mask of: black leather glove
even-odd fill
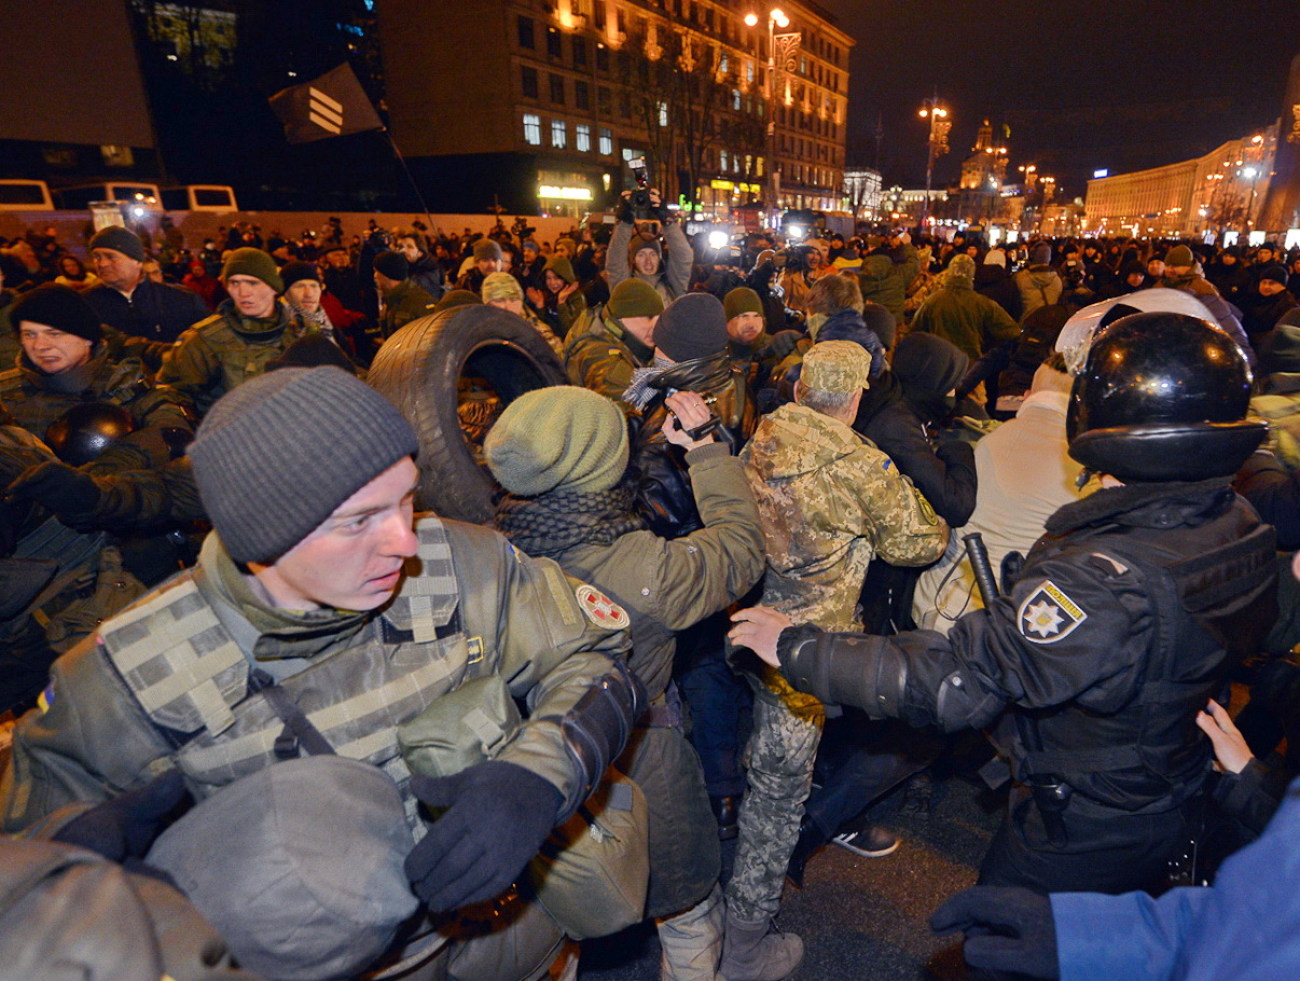
[[[58,515],[83,515],[93,510],[100,501],[101,492],[91,476],[62,462],[50,460],[31,467],[9,485],[8,494],[16,498],[27,500],[43,505]]]
[[[53,840],[91,850],[112,861],[121,863],[129,859],[143,857],[159,834],[174,821],[191,801],[180,771],[170,770],[145,785],[92,808],[71,821],[55,835]]]
[[[1036,978],[1059,979],[1059,966],[1054,922],[1049,898],[1024,888],[977,886],[957,894],[941,906],[930,918],[931,929],[940,937],[962,930],[966,933],[964,952],[967,963],[975,967],[998,971],[1016,972]]]
[[[432,808],[447,808],[408,856],[404,866],[414,892],[435,912],[447,911],[492,898],[505,890],[518,876],[554,827],[563,798],[552,784],[522,766],[490,759],[449,777],[433,778],[417,776],[411,779],[411,790],[418,799]]]

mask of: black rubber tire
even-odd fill
[[[458,382],[463,372],[487,379],[505,404],[536,388],[568,384],[566,373],[546,341],[521,317],[490,305],[464,305],[412,321],[383,343],[368,373],[369,384],[392,401],[415,429],[420,444],[417,507],[453,519],[483,524],[494,515],[494,497],[499,488],[485,467],[478,465],[461,429],[458,414]]]

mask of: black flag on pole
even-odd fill
[[[269,100],[271,107],[284,126],[287,142],[303,143],[383,128],[383,124],[349,64],[345,63],[312,81],[287,88],[273,95]]]

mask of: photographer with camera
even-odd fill
[[[693,262],[693,253],[682,228],[663,205],[659,189],[651,188],[643,161],[631,161],[638,186],[636,191],[624,191],[621,197],[619,219],[612,234],[606,261],[607,278],[611,289],[628,278],[640,279],[659,293],[666,305],[687,291]]]

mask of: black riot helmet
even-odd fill
[[[135,427],[132,415],[120,406],[108,403],[93,402],[77,405],[50,424],[46,431],[45,442],[63,462],[73,466],[80,466],[95,459],[108,448],[131,433]]]
[[[1084,365],[1074,381],[1067,417],[1070,456],[1090,469],[1127,481],[1191,481],[1232,475],[1262,442],[1268,429],[1263,421],[1246,420],[1253,378],[1242,351],[1225,332],[1203,319],[1185,314],[1155,311],[1130,314],[1116,320],[1095,334]]]

